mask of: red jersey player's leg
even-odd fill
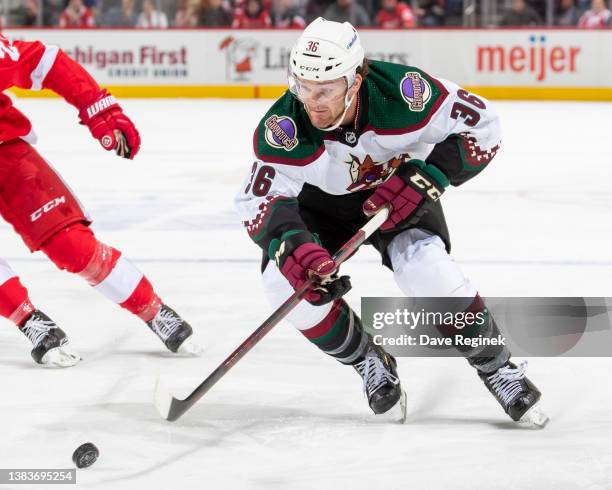
[[[89,223],[84,211],[72,192],[47,162],[27,143],[19,139],[4,142],[0,147],[0,213],[5,220],[10,223],[32,251],[38,250],[41,244],[56,232],[71,224],[80,222]]]
[[[34,307],[29,299],[27,290],[21,283],[17,276],[4,259],[0,258],[0,316],[6,318],[18,326],[34,311]]]
[[[32,251],[41,250],[61,269],[80,275],[105,296],[142,319],[160,338],[169,350],[194,353],[198,351],[198,347],[189,340],[193,333],[191,327],[156,295],[148,279],[117,250],[98,241],[94,234],[88,227],[90,221],[74,194],[47,162],[28,143],[18,140],[3,144],[0,153],[0,213],[15,229]]]
[[[109,299],[142,319],[158,336],[170,351],[195,353],[200,349],[189,340],[193,332],[189,324],[162,302],[149,281],[132,263],[123,257],[120,251],[97,240],[91,229],[81,223],[76,223],[65,228],[56,233],[41,245],[40,249],[61,269],[80,275],[93,287]]]
[[[39,310],[35,309],[29,298],[27,291],[7,262],[0,258],[0,316],[4,317],[15,323],[24,334],[33,343],[32,356],[37,363],[65,367],[71,366],[77,363],[80,359],[71,349],[68,345],[68,339],[65,334],[52,320]]]

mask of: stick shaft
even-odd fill
[[[183,401],[173,397],[166,420],[176,421],[201,398],[273,328],[296,307],[313,284],[313,281],[307,281],[302,287],[297,290],[247,338],[189,395]],[[333,259],[338,266],[348,259],[386,220],[389,213],[388,209],[384,208],[370,219],[362,228],[334,254]]]

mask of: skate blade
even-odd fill
[[[193,341],[193,336],[190,336],[180,345],[176,353],[183,356],[198,357],[202,354],[204,349],[201,345]]]
[[[64,346],[57,347],[50,350],[45,354],[41,360],[42,364],[49,367],[61,367],[59,368],[71,367],[77,364],[81,359],[81,357],[73,351],[71,347],[67,345],[62,345]]]
[[[520,418],[518,422],[536,429],[542,429],[547,425],[550,420],[548,416],[542,411],[538,403],[533,406]]]
[[[407,415],[407,398],[406,394],[404,390],[402,390],[400,397],[398,401],[393,407],[383,414],[381,416],[390,421],[396,422],[402,424],[406,423]]]

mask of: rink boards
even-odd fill
[[[3,34],[10,38],[38,39],[50,44],[57,44],[85,66],[100,83],[112,89],[115,95],[123,97],[160,97],[275,98],[284,91],[290,48],[299,34],[297,30],[121,30],[6,29]],[[382,30],[365,29],[360,32],[368,58],[418,66],[436,76],[449,79],[491,98],[501,99],[612,100],[612,59],[605,51],[612,41],[612,31],[588,31],[573,29],[521,29],[499,30],[465,29],[413,30]],[[51,95],[43,91],[37,94],[17,89],[19,96]]]

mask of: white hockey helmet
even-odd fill
[[[353,85],[357,68],[362,65],[364,58],[364,51],[358,34],[354,27],[348,22],[341,23],[326,20],[320,16],[307,26],[291,51],[289,73],[289,88],[292,89],[292,78],[297,77],[312,81],[328,81],[343,77],[346,78],[348,88]]]

